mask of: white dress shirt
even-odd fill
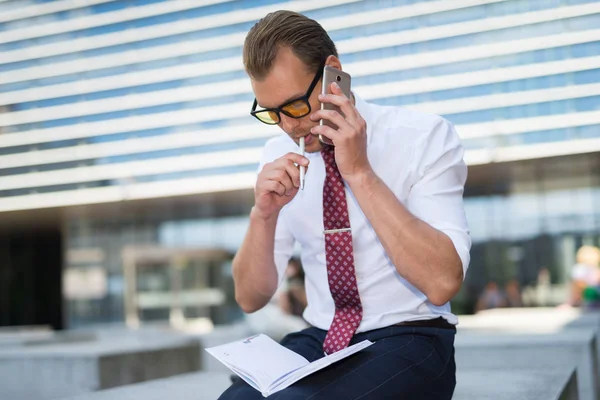
[[[399,107],[387,107],[366,103],[356,95],[356,107],[367,123],[367,148],[369,161],[375,172],[412,214],[449,236],[458,252],[465,274],[469,263],[470,238],[462,198],[467,169],[463,159],[464,150],[451,123],[438,116],[415,112]],[[431,319],[441,316],[454,325],[458,319],[451,312],[449,303],[442,306],[434,306],[420,290],[404,279],[396,270],[370,223],[363,213],[350,188],[346,184],[346,193],[352,231],[356,274],[363,311],[363,318],[357,333],[385,327],[404,321]],[[275,261],[281,283],[296,242],[301,246],[301,261],[305,271],[308,306],[303,315],[307,322],[316,327],[327,330],[333,319],[335,308],[327,281],[324,239],[322,194],[325,175],[324,163],[320,153],[306,154],[310,162],[306,175],[305,186],[280,213],[277,224],[275,243]],[[269,140],[265,146],[261,166],[291,152],[299,152],[299,147],[284,133]]]

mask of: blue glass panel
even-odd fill
[[[590,29],[598,25],[600,19],[598,15],[587,16],[536,24],[475,34],[466,35],[401,46],[394,48],[380,51],[385,51],[389,54],[404,54],[444,49],[461,46],[489,43],[504,40],[539,36],[556,33],[565,32],[576,29]],[[428,16],[418,17],[351,28],[348,32],[350,36],[367,35],[411,29],[425,24],[414,18],[432,18]],[[145,41],[114,46],[82,52],[80,56],[87,57],[161,45],[175,43],[185,40],[192,40],[192,36],[173,35],[165,38],[159,38]],[[335,40],[339,40],[344,34],[340,31],[330,32]],[[246,31],[252,23],[247,23],[244,26],[240,25],[241,31]],[[49,57],[48,62],[54,63],[60,59],[56,57]],[[464,14],[468,9],[462,9],[454,12],[460,11]],[[110,29],[110,26],[105,26],[100,29]],[[43,40],[53,40],[50,36]],[[163,18],[163,15],[150,18]],[[188,15],[193,10],[187,10]],[[479,6],[482,10],[485,6]]]
[[[567,46],[485,59],[468,61],[402,71],[397,71],[384,74],[378,74],[366,77],[355,78],[356,85],[362,84],[413,79],[426,76],[433,76],[480,70],[529,64],[539,62],[539,60],[552,61],[573,57],[573,58],[593,56],[600,54],[600,42],[591,42],[571,46]],[[238,56],[241,52],[241,48],[212,52],[184,58],[177,58],[103,69],[88,72],[80,74],[75,74],[46,78],[35,81],[36,86],[43,86],[76,81],[83,78],[90,79],[127,73],[133,70],[147,70],[182,64],[209,60],[213,58]],[[24,89],[33,83],[18,82],[0,85],[0,92]],[[341,57],[343,61],[347,62],[357,58],[363,58],[361,52]],[[385,56],[385,52],[368,51],[375,59]],[[238,71],[239,76],[245,76],[243,71]],[[197,79],[211,79],[207,77]],[[0,65],[1,70],[4,65]],[[218,76],[215,81],[219,80]]]
[[[410,5],[415,3],[432,1],[434,0],[380,0],[378,1],[367,1],[345,4],[314,10],[309,10],[302,13],[305,15],[318,21],[328,18],[337,17],[344,15],[351,15],[368,11],[372,11],[378,9],[382,9],[394,7]]]
[[[12,168],[8,168],[0,169],[0,176],[5,176],[28,173],[30,172],[41,171],[39,172],[64,169],[75,168],[81,166],[93,165],[93,162],[90,160],[78,160],[78,161],[59,163],[40,165],[33,167],[28,166],[24,167]]]
[[[242,71],[235,71],[214,75],[204,76],[188,79],[183,79],[156,83],[125,88],[102,91],[79,95],[68,96],[43,100],[22,103],[15,105],[15,110],[23,110],[27,109],[48,107],[84,101],[91,101],[139,93],[145,93],[206,84],[237,79],[243,79],[247,75]]]
[[[482,138],[466,139],[462,140],[462,144],[465,149],[468,150],[493,147],[495,143],[495,137],[484,137]]]
[[[0,191],[0,197],[4,197],[19,196],[37,193],[48,193],[79,189],[88,188],[92,188],[106,186],[109,184],[107,181],[97,181],[95,182],[90,182],[73,184],[57,185],[40,187],[23,189],[19,189]]]
[[[159,127],[155,128],[149,129],[144,130],[113,134],[109,135],[104,135],[87,138],[86,143],[102,143],[111,142],[135,138],[158,136],[173,133],[175,129],[174,127]],[[181,131],[179,126],[176,131]]]
[[[573,112],[591,111],[600,109],[600,95],[582,98],[530,104],[518,106],[505,107],[487,110],[475,111],[451,114],[445,115],[446,118],[456,124],[467,124],[506,119],[530,118],[538,116],[551,115]],[[393,104],[393,99],[386,99],[386,104]]]
[[[578,127],[576,131],[576,137],[584,139],[589,138],[593,138],[600,137],[600,125],[593,125],[595,126],[590,126]]]
[[[581,4],[594,3],[598,1],[599,0],[562,0],[563,4],[566,5],[572,5]]]
[[[118,163],[138,160],[145,160],[166,157],[195,154],[203,154],[218,151],[223,151],[262,146],[266,140],[265,138],[254,138],[252,139],[235,141],[198,146],[193,146],[184,148],[164,150],[134,154],[108,157],[96,160],[98,164]]]
[[[2,85],[1,83],[0,85],[0,93],[4,92],[28,89],[35,86],[34,85],[35,81],[22,81],[20,82],[16,82]]]
[[[511,135],[502,135],[489,137],[470,139],[466,139],[462,141],[463,145],[466,149],[471,149],[490,148],[506,146],[514,146],[543,143],[600,137],[600,125],[591,125],[587,126],[545,130],[533,132],[528,132]]]
[[[570,46],[571,54],[573,58],[593,56],[600,54],[600,42],[589,42],[591,43],[586,43],[574,45]]]
[[[177,21],[219,14],[232,11],[279,3],[282,0],[262,0],[256,1],[236,0],[204,6],[196,8],[168,13],[111,24],[90,28],[83,30],[71,32],[67,34],[49,35],[42,38],[30,39],[23,40],[7,44],[0,45],[0,51],[8,51],[8,46],[17,46],[17,48],[23,48],[73,39],[81,37],[88,37],[123,31],[129,29],[134,29],[176,22]],[[136,5],[121,2],[115,9],[109,11],[115,11]]]
[[[258,167],[259,163],[254,163],[207,169],[187,171],[140,177],[135,177],[134,181],[138,183],[151,182],[165,181],[179,179],[192,178],[206,176],[216,176],[225,175],[243,172],[255,172]],[[118,181],[113,183],[118,185]]]
[[[573,82],[581,82],[588,83],[600,81],[600,69],[589,71],[584,71],[568,74],[563,74],[482,85],[425,93],[414,94],[374,100],[380,104],[386,104],[403,105],[434,101],[450,100],[456,98],[474,97],[500,93],[517,92],[547,88],[566,86]],[[120,118],[136,115],[145,115],[163,112],[217,105],[243,101],[251,102],[253,98],[251,92],[241,95],[223,96],[212,98],[147,107],[93,115],[83,117],[46,121],[41,123],[43,127],[68,125],[76,123],[95,121]],[[128,94],[134,93],[136,88],[126,88],[94,93],[86,96],[74,96],[17,104],[13,106],[15,111],[19,111],[37,107],[47,107],[70,103],[83,100],[93,100],[112,97],[117,97]],[[176,84],[169,82],[142,86],[140,91],[171,89],[181,82],[175,80]],[[546,109],[555,103],[539,103],[537,108],[536,114],[543,115],[556,112]],[[592,110],[596,103],[587,106],[583,99],[576,103],[572,103],[574,108]],[[531,114],[521,109],[517,109],[512,112],[513,118],[525,117]],[[14,127],[19,131],[33,129],[31,125],[21,125]],[[365,84],[358,79],[359,84]]]
[[[513,145],[532,144],[549,142],[554,141],[563,141],[569,139],[569,133],[568,129],[555,129],[549,130],[535,132],[531,132],[517,135],[511,135],[509,138],[508,145]]]
[[[565,22],[584,17],[579,17],[558,21],[554,21],[524,26],[516,28],[510,28],[492,31],[446,38],[424,42],[414,43],[381,49],[376,49],[354,53],[344,54],[342,57],[344,62],[370,60],[384,57],[385,56],[396,56],[431,51],[447,50],[451,48],[485,44],[518,39],[536,37],[552,34],[556,34],[570,31],[566,26]],[[596,14],[592,16],[599,25],[600,23],[600,14]],[[539,58],[537,62],[541,62]]]
[[[130,64],[117,67],[98,69],[88,71],[75,75],[81,77],[78,79],[92,79],[124,74],[133,72],[139,69],[137,64]],[[164,66],[171,66],[176,63],[173,61],[169,61],[166,63],[161,60],[157,62],[157,68],[161,68]],[[163,64],[158,64],[160,61]],[[173,60],[172,58],[167,60]]]
[[[600,82],[600,69],[595,69],[593,70],[583,71],[576,73],[572,74],[572,84],[586,84]]]
[[[572,100],[573,110],[578,112],[591,111],[595,111],[600,110],[600,96],[593,96],[589,97],[574,99]]]
[[[5,155],[23,153],[27,152],[31,150],[32,150],[32,146],[28,145],[20,145],[22,146],[4,147],[0,147],[0,156]],[[2,175],[1,168],[0,170],[0,175]]]
[[[155,136],[173,133],[198,132],[208,128],[208,123],[196,123],[194,124],[187,124],[174,126],[160,127],[146,130],[126,132],[97,136],[85,139],[90,143],[110,142],[124,140],[134,138]],[[249,115],[248,117],[223,121],[211,121],[213,125],[228,126],[234,126],[243,123],[247,123],[252,120]]]
[[[538,60],[543,59],[548,62],[570,58],[569,54],[572,48],[577,50],[574,55],[577,57],[586,57],[591,55],[595,51],[600,52],[600,42],[592,42],[571,47],[567,46],[536,51],[489,58],[478,60],[471,60],[467,61],[400,71],[396,71],[353,78],[355,86],[396,81],[415,79],[427,77],[454,74],[468,72],[485,70],[493,68],[502,68],[521,65],[534,64],[539,62]],[[546,53],[542,57],[537,54]],[[344,62],[346,57],[342,57]]]
[[[593,29],[597,29],[599,25],[599,19],[598,15],[594,14],[593,15],[581,16],[583,17],[569,19],[565,20],[565,25],[567,29],[574,31]]]
[[[180,80],[178,81],[164,82],[130,88],[116,89],[80,95],[61,97],[51,99],[20,103],[13,106],[15,111],[21,111],[36,108],[50,107],[86,101],[98,100],[115,97],[115,102],[119,102],[119,97],[136,93],[141,93],[173,89],[181,86],[187,80]],[[131,112],[134,114],[143,114],[159,112],[172,109],[193,108],[227,103],[244,100],[252,102],[253,96],[249,93],[232,96],[224,96],[174,104],[172,108],[167,105],[157,106],[159,111],[154,107],[135,109]],[[223,74],[225,78],[232,75],[232,73]]]
[[[183,171],[174,173],[137,177],[133,180],[137,183],[154,182],[208,176],[215,176],[228,175],[243,172],[254,172],[258,166],[258,162],[254,163],[223,167],[188,171]],[[48,193],[72,190],[93,188],[117,185],[123,184],[118,180],[102,180],[80,183],[59,185],[45,186],[33,188],[6,190],[0,192],[0,197],[21,196],[36,193]]]
[[[553,75],[540,77],[487,84],[425,93],[397,96],[393,98],[392,103],[400,105],[412,104],[431,101],[438,101],[449,100],[458,98],[473,97],[502,93],[517,92],[567,86],[574,84],[593,83],[600,82],[600,68],[595,70],[575,72],[575,73]],[[365,83],[359,78],[354,80],[358,85]],[[390,82],[398,81],[390,78]],[[384,98],[380,101],[387,101]]]
[[[128,1],[110,1],[108,2],[99,4],[91,6],[89,6],[90,12],[96,14],[100,14],[108,12],[112,12],[122,10],[128,7]]]
[[[109,120],[142,115],[148,115],[193,108],[201,108],[201,107],[245,101],[250,105],[254,97],[251,93],[237,95],[231,95],[185,102],[172,103],[133,109],[128,109],[103,113],[81,116],[42,121],[34,124],[29,123],[25,124],[9,126],[14,131],[22,132],[34,129],[43,129],[85,123]],[[219,126],[217,124],[228,125],[227,121],[222,122],[208,121],[211,127]]]
[[[33,60],[27,60],[23,61],[0,64],[0,72],[4,72],[13,70],[29,68],[37,66],[40,64],[39,60],[35,59]]]
[[[431,27],[470,21],[486,18],[497,17],[534,11],[553,8],[559,5],[557,0],[538,1],[531,1],[513,0],[458,9],[391,21],[387,21],[376,24],[342,29],[331,32],[331,36],[335,41],[345,39],[349,39],[358,36],[367,36],[397,31],[403,31],[413,29]],[[354,5],[356,9],[353,13],[361,12],[379,8],[379,4],[374,2],[365,2],[368,6],[359,7]],[[386,3],[388,7],[393,6]],[[349,5],[344,5],[343,7],[349,7]]]

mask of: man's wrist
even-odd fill
[[[250,215],[250,219],[258,222],[265,223],[276,221],[278,217],[279,213],[280,212],[270,213],[265,213],[259,209],[255,206],[251,209]]]
[[[365,170],[343,178],[348,184],[353,191],[363,188],[367,188],[371,187],[376,184],[379,179],[373,170],[370,168]]]

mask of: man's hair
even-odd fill
[[[246,71],[251,78],[258,80],[264,79],[271,69],[280,49],[288,46],[296,56],[312,71],[316,71],[321,63],[330,55],[338,56],[335,45],[323,27],[317,22],[301,14],[292,11],[280,10],[267,15],[254,25],[249,31],[245,40],[243,51],[243,60]]]

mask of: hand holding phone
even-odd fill
[[[351,79],[350,74],[326,65],[324,68],[322,89],[321,94],[329,94],[331,93],[329,89],[332,83],[336,82],[339,86],[344,94],[349,98],[351,97]],[[330,103],[321,103],[321,110],[335,110],[343,115],[340,108]],[[330,139],[320,133],[318,136],[321,142],[328,145],[333,145],[333,143]],[[333,129],[338,129],[337,126],[329,121],[321,119],[320,122],[320,126],[325,125],[329,126]]]

